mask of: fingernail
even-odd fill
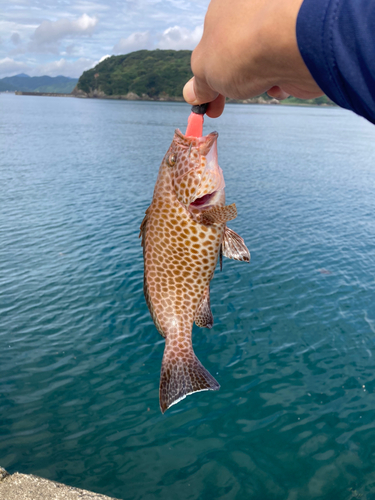
[[[186,83],[183,90],[183,94],[185,101],[186,101],[191,104],[198,104],[194,88],[194,77],[193,77]]]

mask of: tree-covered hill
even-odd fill
[[[161,50],[157,49],[152,51],[142,50],[124,55],[108,57],[93,68],[83,73],[79,79],[77,86],[73,93],[80,96],[111,98],[134,98],[162,100],[167,99],[182,100],[182,91],[185,84],[192,76],[190,65],[191,51],[187,50],[176,51],[172,50]],[[286,104],[311,104],[320,105],[333,104],[325,95],[319,98],[306,101],[294,98],[290,98],[282,102]],[[279,102],[270,98],[266,93],[259,97],[242,101],[229,100],[229,102],[264,103]]]
[[[9,91],[13,92],[17,90],[14,86],[7,82],[3,82],[1,78],[0,81],[0,92]]]
[[[89,94],[96,91],[101,92],[108,96],[122,96],[131,92],[139,96],[146,95],[152,98],[167,96],[172,97],[181,97],[184,84],[192,75],[190,67],[191,51],[185,50],[178,51],[157,49],[152,51],[144,50],[118,56],[112,56],[97,64],[94,68],[83,73],[78,82],[77,89]]]

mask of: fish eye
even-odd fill
[[[171,167],[173,167],[176,163],[176,161],[177,159],[175,154],[171,154],[168,159],[168,162]]]

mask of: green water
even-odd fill
[[[184,105],[1,95],[0,107],[0,464],[10,472],[31,473],[123,499],[243,500],[375,499],[375,341],[375,127],[341,109],[286,108],[274,106],[228,106],[222,119],[206,120],[206,131],[219,130],[219,162],[224,171],[228,204],[236,201],[239,216],[230,226],[243,236],[252,254],[251,265],[225,260],[222,274],[218,270],[212,283],[211,303],[216,325],[209,331],[194,328],[193,341],[197,357],[222,385],[220,391],[194,394],[161,415],[158,404],[159,374],[164,342],[154,327],[142,295],[143,260],[137,232],[150,200],[159,165],[176,127],[184,129],[190,108]]]

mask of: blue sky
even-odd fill
[[[32,76],[48,75],[53,76],[61,75],[79,78],[83,71],[92,67],[103,58],[109,55],[123,54],[141,49],[193,49],[199,41],[202,33],[204,17],[209,0],[113,0],[101,1],[79,0],[0,0],[0,78],[24,72]]]

